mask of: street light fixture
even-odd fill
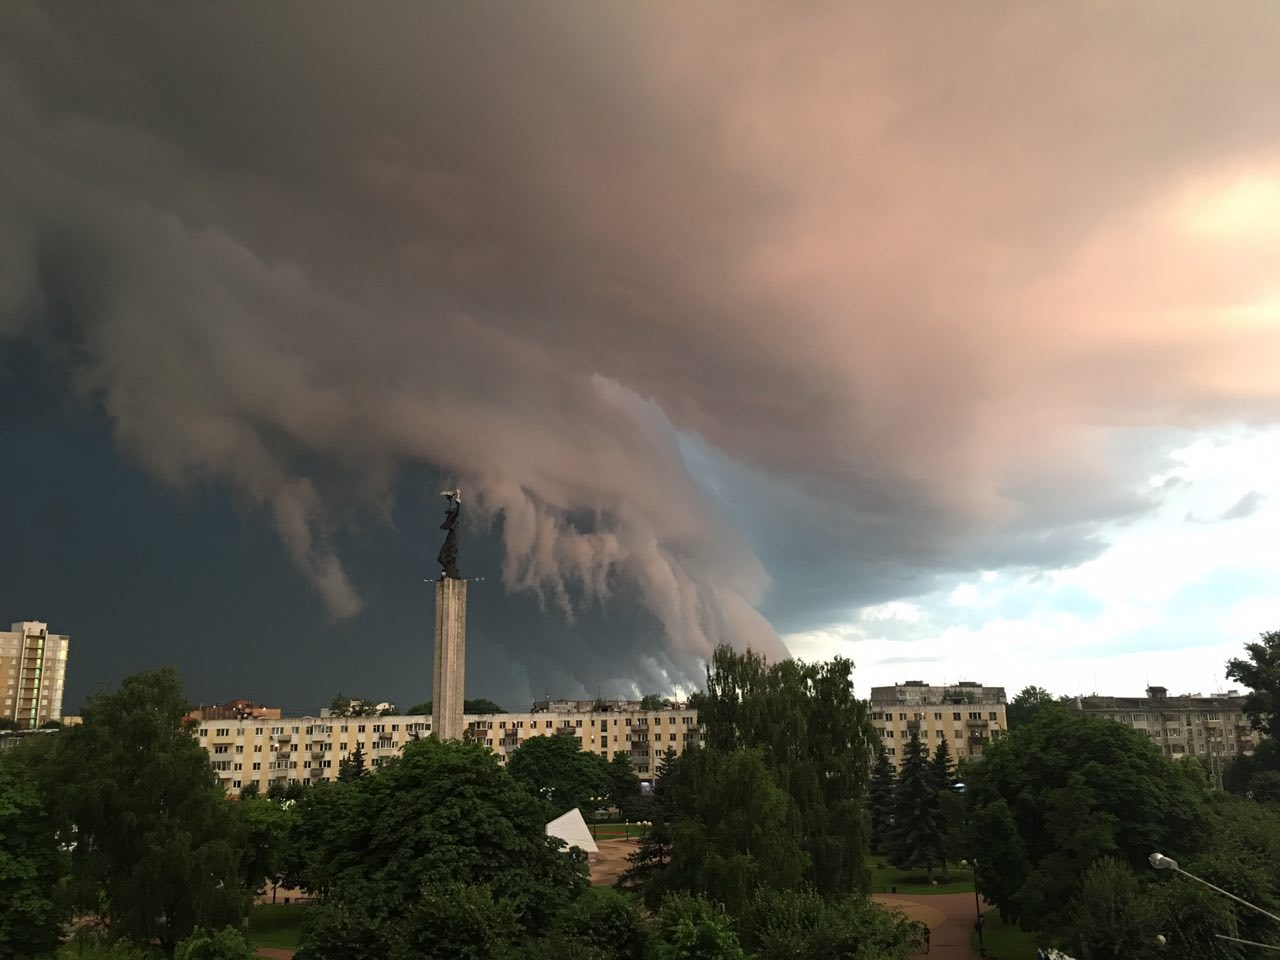
[[[1149,858],[1149,862],[1153,868],[1160,870],[1170,870],[1196,881],[1235,901],[1244,905],[1280,923],[1280,917],[1266,910],[1179,867],[1177,861],[1155,851]]]

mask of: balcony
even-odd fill
[[[985,728],[989,726],[990,722],[989,720],[980,718],[972,718],[965,721],[967,726],[973,728]]]

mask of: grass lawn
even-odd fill
[[[903,894],[936,894],[970,892],[974,890],[972,876],[968,869],[953,865],[950,869],[950,882],[944,882],[940,870],[935,869],[936,886],[929,884],[924,870],[916,869],[900,870],[891,866],[885,861],[873,855],[870,862],[871,870],[871,893],[890,893],[896,886],[896,892]]]
[[[987,910],[984,915],[983,940],[987,955],[998,960],[1035,960],[1037,948],[1042,944],[1035,934],[1028,933],[1015,926],[1006,926],[1001,920],[997,910],[993,908]],[[977,953],[978,940],[976,931],[971,934],[970,941],[971,948]]]
[[[640,836],[645,828],[633,822],[629,826],[624,823],[599,823],[597,824],[589,824],[589,829],[597,840],[601,839],[624,838],[628,836],[634,838]]]
[[[249,942],[254,946],[294,949],[298,946],[299,933],[303,914],[307,908],[307,904],[261,904],[251,908],[248,935]]]

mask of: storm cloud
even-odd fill
[[[77,392],[105,410],[121,450],[172,486],[220,482],[258,506],[333,616],[357,615],[362,593],[334,541],[353,516],[389,517],[398,476],[426,464],[466,490],[473,523],[501,532],[505,586],[533,594],[570,628],[592,603],[643,609],[656,634],[623,649],[680,683],[719,640],[784,654],[777,632],[812,627],[855,606],[910,595],[959,570],[1073,565],[1101,550],[1100,525],[1151,509],[1162,432],[1275,421],[1280,408],[1280,106],[1275,4],[1123,6],[826,4],[462,5],[47,5],[13,1],[0,14],[0,336],[34,341],[60,360]],[[555,658],[556,651],[521,647],[516,658]]]

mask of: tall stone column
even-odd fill
[[[459,740],[463,737],[465,645],[467,581],[443,576],[436,584],[436,604],[432,730],[439,740]]]

